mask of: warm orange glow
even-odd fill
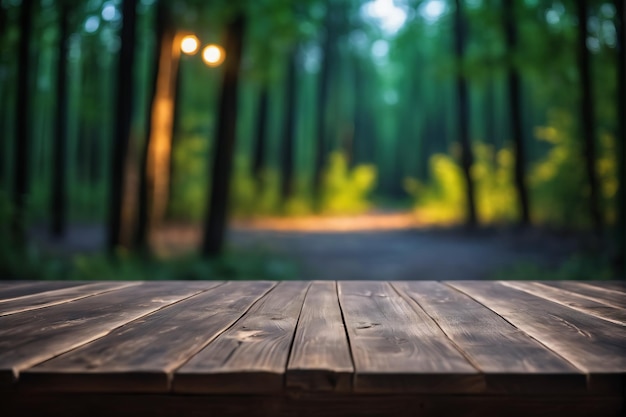
[[[408,212],[406,213],[382,214],[366,214],[351,216],[307,216],[295,218],[273,217],[267,217],[255,219],[238,220],[234,222],[234,227],[261,230],[302,232],[313,233],[343,233],[402,230],[407,230],[419,227],[434,226],[435,224],[423,223],[414,213]],[[443,222],[438,224],[440,226],[444,226]]]
[[[194,35],[187,35],[181,40],[180,47],[182,52],[189,55],[194,55],[198,51],[199,47],[199,42],[198,38]]]
[[[225,53],[222,47],[214,44],[210,44],[203,49],[202,56],[204,61],[208,66],[213,67],[219,66],[223,62],[225,58]]]

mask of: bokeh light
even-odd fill
[[[199,42],[198,38],[194,35],[186,35],[181,41],[181,51],[186,54],[191,55],[195,54],[198,51],[199,47]]]
[[[205,63],[209,66],[213,67],[218,66],[224,61],[225,57],[225,53],[222,47],[214,44],[210,44],[203,49],[202,56]]]

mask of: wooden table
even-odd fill
[[[267,281],[199,282],[4,282],[0,282],[0,415],[4,417],[31,415],[88,416],[271,415],[437,415],[549,415],[624,416],[626,361],[626,286],[616,282],[478,282],[466,281],[444,282]]]

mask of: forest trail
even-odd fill
[[[300,279],[415,280],[476,280],[493,278],[498,271],[523,263],[533,263],[546,266],[557,266],[579,249],[576,240],[538,230],[486,229],[470,231],[457,227],[435,227],[421,223],[412,213],[379,212],[360,216],[312,218],[272,218],[249,221],[234,221],[228,233],[227,242],[229,248],[249,252],[259,252],[297,262]],[[76,226],[71,228],[66,239],[60,242],[51,241],[42,231],[34,232],[33,239],[46,249],[58,253],[96,252],[104,249],[104,231],[102,227]],[[163,257],[175,256],[191,252],[200,244],[201,226],[170,225],[161,229],[154,238],[154,250]]]
[[[229,232],[227,241],[230,248],[257,251],[292,259],[298,263],[301,279],[398,280],[478,280],[491,278],[499,271],[523,263],[531,263],[555,267],[578,250],[575,240],[535,230],[518,231],[512,230],[486,229],[470,232],[458,227],[435,227],[420,222],[414,214],[403,212],[379,212],[365,215],[347,217],[273,218],[234,222]],[[200,236],[198,229],[173,227],[165,230],[156,238],[156,249],[165,255],[198,244]]]

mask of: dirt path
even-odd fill
[[[268,219],[252,222],[235,222],[228,233],[228,246],[234,250],[258,251],[296,261],[301,279],[339,279],[450,280],[487,279],[493,277],[496,272],[526,262],[549,266],[556,266],[577,250],[577,244],[568,238],[534,230],[519,231],[509,230],[481,230],[470,233],[459,228],[430,228],[418,223],[413,215],[401,213],[381,213],[347,218],[303,219]],[[197,226],[171,225],[157,233],[154,244],[157,252],[165,256],[173,256],[194,250],[199,245],[201,228]],[[73,228],[63,243],[47,241],[44,235],[34,236],[48,249],[68,253],[102,250],[104,241],[103,228],[84,226]]]
[[[533,263],[549,266],[558,265],[577,250],[576,243],[562,236],[551,235],[534,230],[520,232],[512,230],[482,230],[469,233],[459,228],[430,228],[418,222],[414,215],[407,213],[381,213],[352,217],[341,218],[265,219],[253,222],[236,222],[228,233],[228,245],[234,249],[257,250],[295,260],[299,265],[301,279],[351,279],[370,280],[383,279],[406,280],[457,280],[488,279],[500,270],[524,263]],[[179,249],[192,242],[199,242],[198,230],[175,228],[163,232],[157,245],[161,251],[168,252]]]

